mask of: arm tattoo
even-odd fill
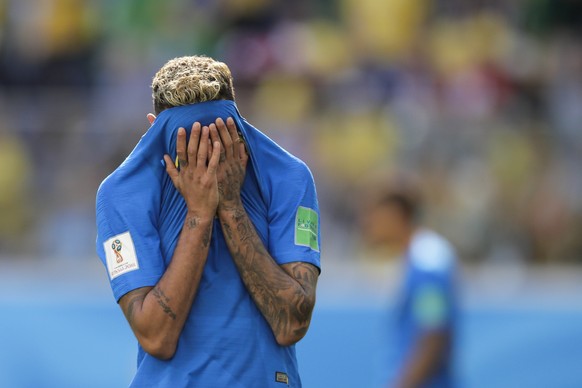
[[[224,223],[222,224],[224,233],[226,235],[227,241],[232,241],[233,239],[232,230],[229,224]]]
[[[176,315],[168,304],[170,300],[158,286],[157,285],[152,289],[152,293],[163,310],[172,320],[176,320]]]
[[[296,262],[291,264],[291,272],[293,277],[301,286],[305,294],[315,296],[315,286],[319,274],[317,269],[312,265],[305,263]],[[296,309],[296,315],[310,318],[314,302],[314,298],[303,297],[296,301],[298,302],[294,305]]]
[[[210,244],[212,231],[212,225],[214,224],[210,224],[205,231],[202,237],[202,244],[204,248],[208,248],[209,244]]]
[[[315,300],[315,286],[319,272],[311,264],[296,262],[279,267],[269,254],[257,234],[253,225],[243,209],[233,210],[230,220],[221,220],[222,225],[229,249],[246,287],[259,309],[272,328],[275,336],[293,334],[297,336],[303,336],[308,328]],[[277,270],[273,271],[272,265],[276,265]],[[227,223],[234,223],[234,228]]]
[[[222,201],[226,202],[230,202],[235,200],[240,197],[240,190],[245,176],[244,169],[239,163],[236,163],[235,166],[231,167],[235,170],[227,169],[225,171],[226,176],[224,181],[218,181],[218,190]],[[224,154],[222,152],[220,157],[222,158]],[[221,158],[221,162],[223,161]]]
[[[188,228],[189,229],[191,230],[196,228],[199,224],[199,219],[196,217],[191,217],[186,219],[186,224]]]
[[[132,324],[134,319],[134,314],[137,308],[142,305],[144,300],[146,296],[149,291],[148,288],[141,288],[131,292],[129,296],[130,298],[127,304],[127,308],[124,312],[129,323]]]

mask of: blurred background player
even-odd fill
[[[371,245],[386,248],[390,256],[398,257],[403,263],[402,284],[399,291],[399,298],[396,303],[395,322],[395,356],[387,367],[391,372],[387,386],[402,388],[425,387],[453,387],[452,352],[455,329],[455,318],[457,307],[455,284],[456,255],[452,246],[439,234],[422,226],[420,222],[420,208],[421,204],[419,190],[412,180],[401,177],[375,192],[368,205],[363,224],[365,237]]]

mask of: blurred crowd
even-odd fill
[[[227,63],[233,71],[239,109],[248,120],[309,164],[317,182],[322,210],[325,260],[360,260],[359,216],[364,190],[393,172],[409,172],[419,178],[425,192],[425,221],[453,241],[467,262],[514,261],[521,263],[582,262],[582,0],[502,0],[488,1],[438,0],[219,0],[0,0],[0,257],[85,258],[94,256],[94,195],[99,183],[124,159],[148,127],[145,115],[151,111],[151,77],[170,57],[203,53]]]

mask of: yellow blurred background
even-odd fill
[[[579,169],[582,161],[582,50],[580,44],[580,4],[575,1],[522,0],[481,2],[409,0],[274,1],[256,0],[184,1],[3,0],[0,7],[0,254],[11,257],[93,256],[93,199],[98,183],[122,160],[148,126],[144,115],[151,110],[149,83],[156,70],[171,57],[192,54],[206,54],[226,62],[233,70],[239,105],[244,116],[309,164],[317,180],[326,224],[325,233],[331,260],[352,260],[360,246],[354,217],[358,211],[359,189],[380,171],[414,171],[426,185],[427,220],[456,244],[463,258],[471,263],[512,259],[521,263],[579,263],[582,259],[582,176]],[[52,243],[65,230],[69,236],[67,245]]]

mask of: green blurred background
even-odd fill
[[[361,189],[394,171],[411,171],[419,176],[426,196],[426,222],[455,243],[465,267],[466,357],[460,363],[467,386],[515,386],[526,377],[548,375],[565,377],[560,386],[582,386],[582,371],[554,371],[550,354],[560,348],[563,360],[582,362],[581,349],[562,345],[581,342],[582,328],[580,293],[582,253],[582,2],[577,0],[495,0],[491,1],[433,0],[217,0],[0,0],[0,304],[1,360],[11,360],[13,371],[40,365],[82,353],[71,341],[89,336],[95,340],[82,346],[92,357],[79,367],[85,377],[112,358],[100,331],[121,330],[120,341],[133,341],[108,291],[107,278],[95,255],[94,196],[99,183],[124,159],[148,127],[145,116],[151,109],[150,78],[170,57],[202,53],[226,62],[233,71],[239,109],[246,118],[310,165],[316,179],[322,212],[323,237],[321,318],[306,339],[304,360],[330,358],[335,351],[321,352],[326,345],[316,342],[331,330],[362,328],[371,323],[353,307],[368,303],[381,333],[381,315],[388,310],[395,269],[361,242],[357,220],[362,200]],[[528,365],[538,365],[504,385],[486,384],[486,370],[540,351],[549,355]],[[20,380],[0,364],[0,386],[31,386],[66,386],[53,374],[32,383]],[[482,334],[504,331],[524,338],[511,349],[491,350]],[[518,323],[513,330],[499,313],[525,310],[538,314],[519,318],[525,323],[550,321],[529,333]],[[129,362],[110,369],[110,381],[94,386],[111,386],[133,361],[132,345],[117,354],[128,354]],[[555,334],[563,336],[535,351],[523,346]],[[345,375],[362,375],[382,366],[372,363]],[[76,333],[61,352],[55,337],[66,337],[67,331]],[[341,326],[332,315],[340,313],[351,319],[354,326]],[[326,386],[314,379],[315,372],[306,367],[309,386]],[[45,357],[34,353],[46,345],[54,349]],[[92,315],[112,317],[97,325]],[[61,331],[42,331],[44,321]],[[365,347],[344,361],[360,359]],[[82,330],[96,324],[90,335]]]

